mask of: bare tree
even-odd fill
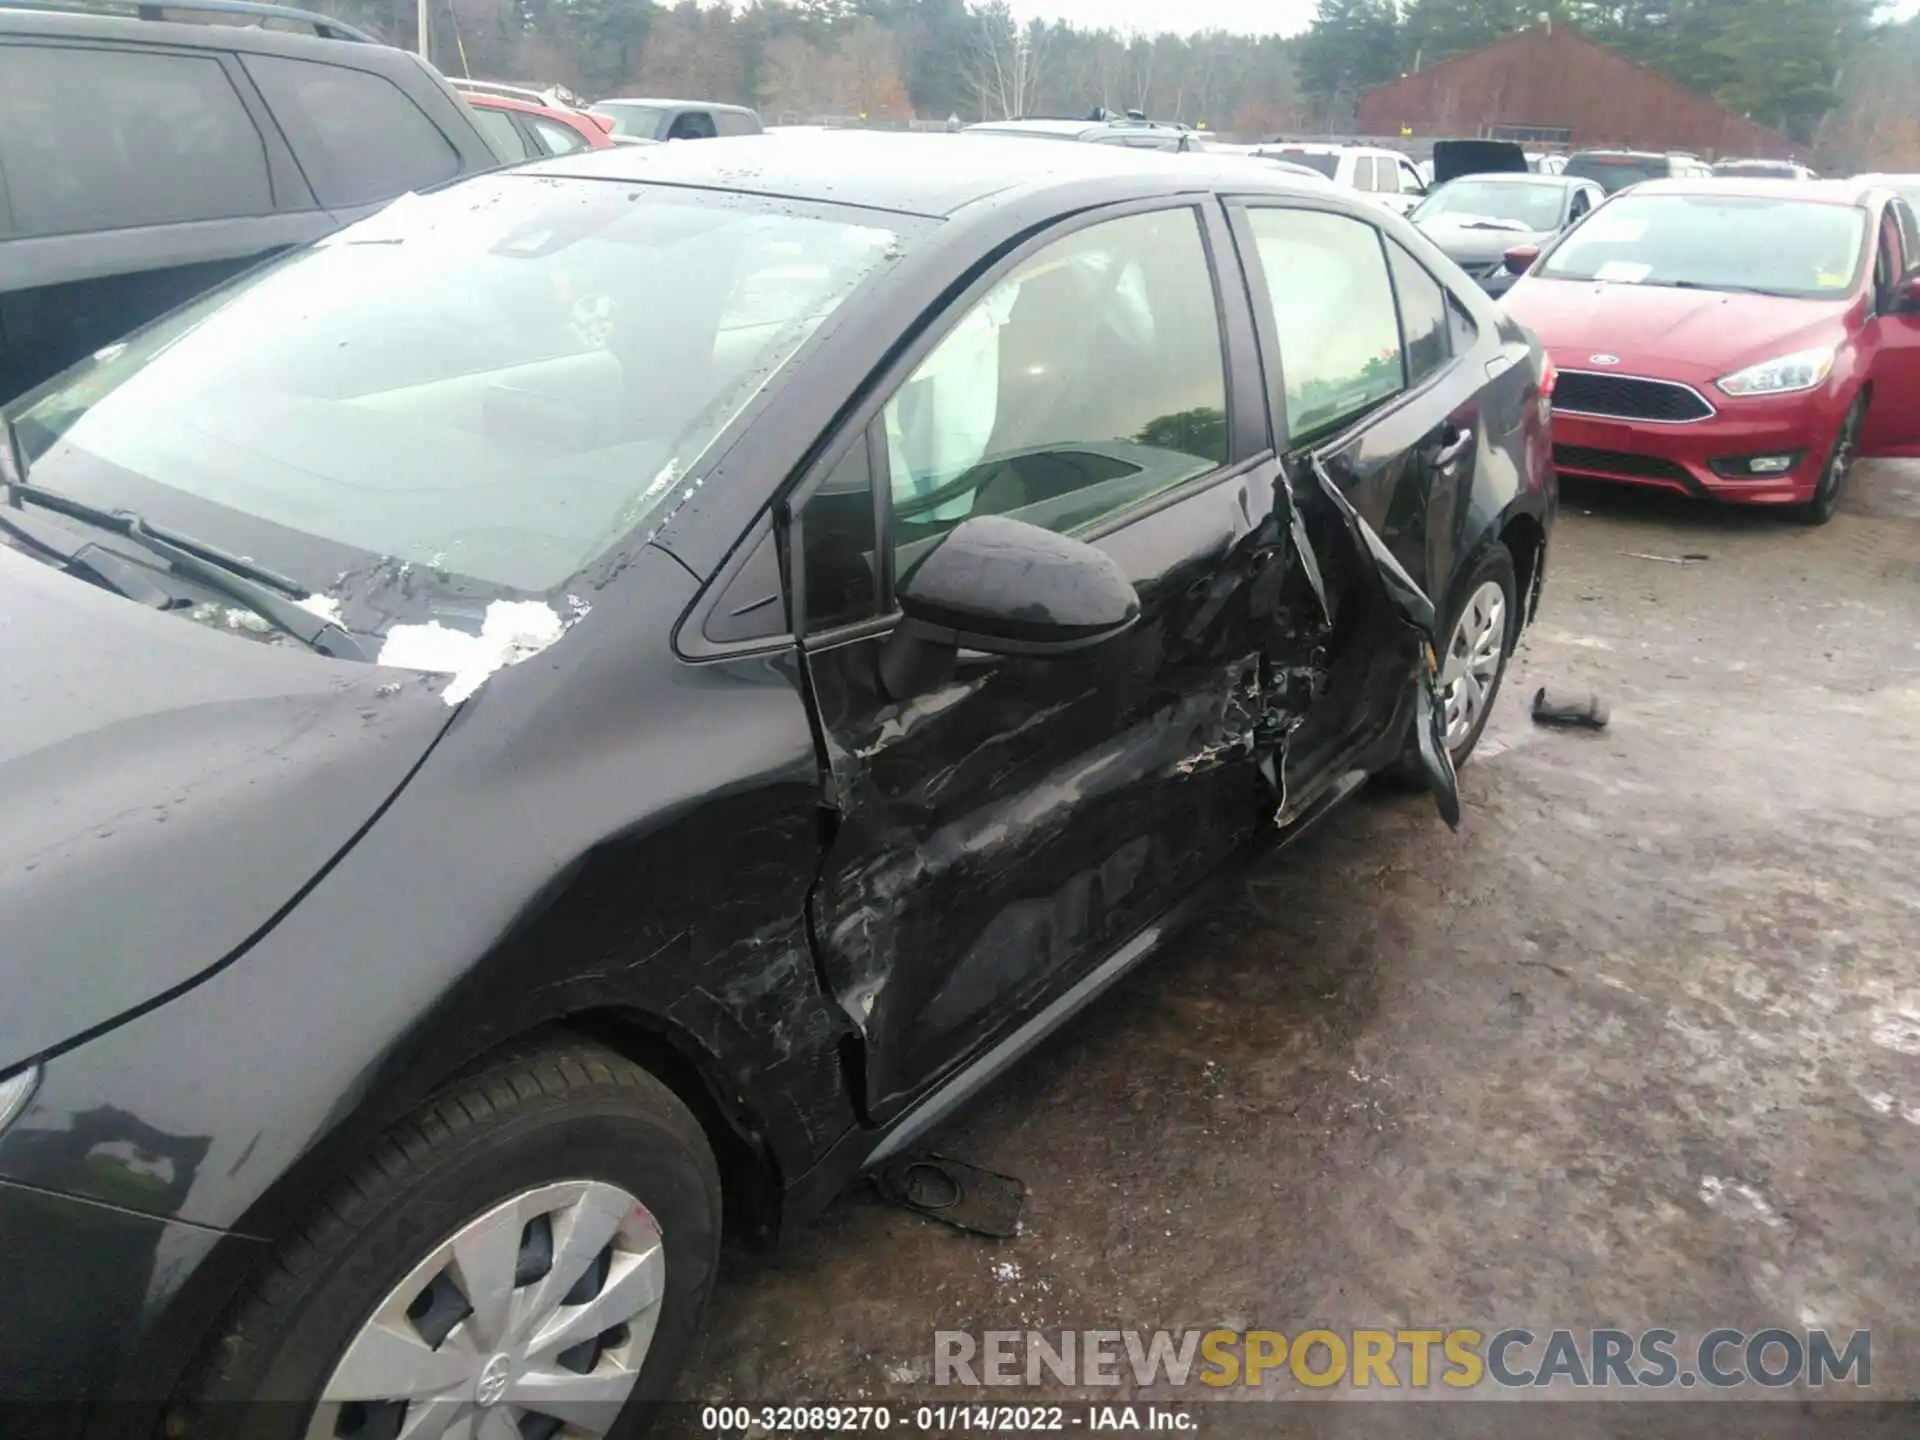
[[[974,40],[964,69],[967,82],[985,119],[1015,119],[1034,109],[1046,65],[1046,30],[1037,22],[1024,30],[1016,23],[1007,0],[991,0],[974,11]]]
[[[831,103],[822,83],[827,69],[827,56],[806,39],[798,35],[782,35],[766,43],[759,68],[759,100],[769,119],[776,122],[811,120],[827,113]]]
[[[1133,105],[1144,112],[1148,111],[1152,97],[1158,48],[1154,41],[1135,33],[1130,37],[1128,46],[1133,94]]]
[[[833,56],[830,70],[840,111],[866,119],[891,121],[912,119],[912,109],[906,94],[898,46],[890,33],[876,20],[865,16],[848,27]]]

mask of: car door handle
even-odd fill
[[[1470,427],[1448,426],[1438,447],[1430,453],[1429,462],[1435,468],[1445,468],[1461,457],[1474,442],[1474,430]]]

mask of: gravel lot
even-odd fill
[[[939,1135],[935,1146],[1025,1178],[1030,1190],[1024,1234],[1006,1243],[974,1239],[851,1194],[775,1258],[733,1266],[680,1395],[692,1401],[974,1400],[926,1384],[935,1328],[1479,1326],[1872,1327],[1875,1393],[1920,1395],[1920,464],[1860,470],[1840,517],[1822,530],[1645,495],[1568,487],[1541,621],[1526,641],[1480,755],[1463,776],[1467,820],[1451,837],[1421,797],[1368,795],[1295,850],[1245,878],[1211,920],[1136,974]],[[1615,718],[1602,735],[1536,729],[1523,704],[1536,685],[1601,691]],[[1304,1412],[1295,1405],[1261,1419],[1264,1434],[1294,1431]]]

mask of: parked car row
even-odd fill
[[[79,359],[1,410],[0,869],[0,1401],[52,1401],[32,1416],[182,1437],[615,1434],[663,1402],[699,1329],[724,1233],[761,1240],[798,1225],[858,1173],[890,1161],[1165,942],[1213,875],[1307,832],[1373,774],[1411,780],[1457,823],[1456,768],[1472,754],[1543,586],[1555,509],[1548,354],[1403,217],[1290,161],[1164,145],[1149,124],[1107,126],[1155,145],[835,132],[673,144],[584,143],[507,167],[504,121],[529,149],[568,97],[453,91],[416,60],[365,41],[127,19],[71,47],[202,66],[202,110],[154,84],[132,92],[144,133],[107,103],[113,145],[172,144],[170,184],[288,124],[265,194],[311,229],[270,232],[272,257],[162,316],[103,309]],[[262,57],[309,67],[318,136],[357,135],[405,198],[326,211],[321,167]],[[407,171],[337,71],[387,83],[453,157]],[[12,222],[66,182],[0,126]],[[214,146],[219,86],[254,128]]]
[[[1455,173],[1413,211],[1413,222],[1547,344],[1561,376],[1556,394],[1555,459],[1559,472],[1744,503],[1774,505],[1814,524],[1831,519],[1857,458],[1920,454],[1920,178],[1877,175],[1826,183],[1785,162],[1733,162],[1708,169],[1689,158],[1616,152],[1574,154],[1559,177],[1527,173],[1517,146],[1500,155],[1491,141],[1452,157],[1441,142],[1435,156]]]
[[[1516,245],[1508,264],[1523,274],[1504,294],[1505,307],[1539,336],[1557,362],[1555,461],[1560,473],[1663,488],[1696,497],[1777,506],[1813,524],[1831,519],[1855,461],[1864,456],[1920,456],[1920,228],[1910,199],[1874,179],[1843,181],[1720,178],[1645,181],[1614,196],[1558,235]]]

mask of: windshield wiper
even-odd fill
[[[1759,287],[1731,284],[1711,284],[1683,279],[1677,280],[1641,282],[1667,288],[1719,291],[1763,295],[1780,296],[1780,292]]]
[[[304,598],[308,591],[294,580],[175,531],[151,525],[132,511],[103,509],[19,480],[6,484],[10,502],[17,507],[26,501],[121,535],[166,562],[178,574],[236,601],[315,651],[335,658],[364,661],[372,659],[359,641],[341,625],[302,606],[295,597]]]
[[[186,603],[154,584],[144,567],[128,560],[49,521],[29,519],[23,508],[17,516],[0,509],[0,529],[26,547],[31,553],[54,560],[64,572],[155,609],[175,608]]]

